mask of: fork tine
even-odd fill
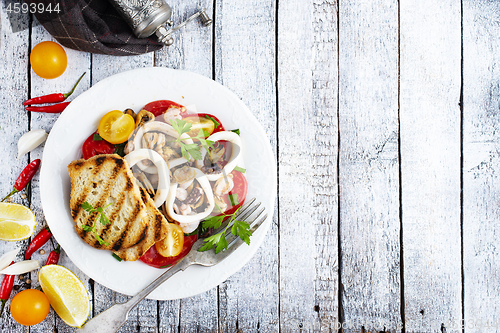
[[[225,236],[229,236],[232,240],[231,235],[231,229],[235,222],[233,221],[237,220],[241,221],[245,221],[250,224],[254,222],[264,209],[263,207],[262,211],[253,219],[254,220],[248,221],[247,220],[255,211],[261,204],[260,202],[251,207],[248,207],[248,210],[243,213],[244,214],[240,214],[229,222],[229,226],[227,229]]]
[[[260,202],[254,206],[250,208],[246,211],[239,215],[238,215],[237,219],[241,221],[243,220],[243,221],[245,220],[252,215],[255,211],[261,204]]]
[[[250,220],[245,221],[250,224],[250,231],[253,233],[267,217],[267,213],[263,218],[259,219],[260,215],[266,210],[263,206],[256,214],[254,218]],[[228,248],[230,248],[235,242],[235,241],[239,239],[239,237],[231,233],[230,228],[228,228],[228,230],[226,234],[226,238],[228,242]]]
[[[216,254],[216,259],[218,263],[230,255],[238,248],[245,242],[238,237],[229,243],[228,249],[227,249]],[[257,223],[253,223],[253,225],[252,232],[256,231],[262,224],[266,219],[267,218],[267,214],[266,214],[261,218],[259,219]]]
[[[235,216],[236,219],[240,219],[240,216],[246,212],[255,201],[257,199],[253,198],[249,200],[243,205],[242,205]],[[221,226],[213,231],[212,234],[216,234],[225,229],[227,225],[227,224],[225,221]],[[235,222],[231,221],[230,221],[232,225]],[[261,203],[257,204],[260,205],[260,204]]]

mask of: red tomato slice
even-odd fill
[[[142,109],[146,110],[154,114],[155,118],[161,115],[166,112],[166,111],[172,107],[173,107],[177,108],[181,110],[181,113],[185,113],[186,108],[183,106],[175,102],[168,100],[159,100],[148,103]]]
[[[225,214],[232,214],[240,207],[241,207],[244,202],[245,201],[248,189],[248,183],[244,174],[239,171],[233,170],[231,173],[233,176],[234,187],[230,192],[222,197],[226,204],[228,208],[226,209]],[[229,195],[233,195],[233,199],[237,199],[236,205],[232,205],[230,198],[229,200]]]
[[[155,246],[151,246],[147,252],[142,256],[139,259],[146,264],[153,267],[158,268],[165,268],[169,267],[173,265],[180,259],[184,257],[190,251],[193,244],[197,239],[197,235],[192,235],[190,236],[184,236],[184,244],[182,249],[179,255],[172,257],[164,257],[159,254]]]
[[[224,127],[220,121],[217,117],[211,114],[203,113],[191,114],[187,113],[183,113],[182,116],[184,118],[190,117],[197,116],[201,118],[206,118],[212,120],[210,121],[214,121],[214,126],[215,128],[213,132],[211,134],[223,131],[225,131]],[[216,125],[218,126],[215,127],[215,124]]]
[[[84,143],[82,147],[83,158],[88,159],[93,156],[101,154],[111,154],[115,153],[116,149],[114,145],[104,140],[94,140],[94,135],[98,133],[95,132],[89,136]]]

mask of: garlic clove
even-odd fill
[[[20,252],[20,248],[17,248],[4,254],[0,257],[0,270],[2,270],[10,265],[11,262],[15,259],[17,254]]]
[[[6,268],[2,269],[0,272],[0,274],[11,275],[17,275],[27,273],[34,270],[39,269],[40,265],[38,260],[26,260],[19,262],[11,265]]]
[[[43,129],[36,129],[26,133],[19,139],[18,144],[18,154],[17,158],[21,158],[20,157],[36,148],[46,140],[48,135]]]

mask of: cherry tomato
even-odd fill
[[[135,122],[134,118],[130,115],[117,110],[109,112],[102,117],[99,123],[98,130],[99,135],[105,140],[113,144],[119,144],[127,141],[130,136],[133,132],[135,128]]]
[[[233,214],[245,201],[248,189],[248,183],[243,173],[239,171],[233,170],[231,173],[233,176],[234,187],[230,192],[222,197],[228,208],[226,209],[225,214]],[[237,199],[236,205],[232,205],[231,201],[228,196],[232,194],[233,200]]]
[[[184,233],[182,229],[178,225],[173,223],[168,223],[168,232],[165,238],[161,241],[155,243],[155,246],[158,253],[164,257],[174,257],[180,254],[183,248],[184,242]]]
[[[22,291],[15,295],[11,302],[10,309],[12,317],[20,324],[27,326],[31,326],[42,322],[48,314],[50,309],[50,304],[48,298],[44,293],[36,289],[29,289]]]
[[[116,149],[114,145],[104,140],[94,140],[94,135],[98,133],[96,132],[88,137],[84,143],[82,147],[83,158],[88,159],[93,156],[101,154],[111,154],[115,153]]]
[[[203,130],[204,136],[207,137],[211,135],[213,133],[214,129],[214,122],[206,118],[201,118],[197,116],[190,116],[182,119],[187,122],[192,124],[191,130],[187,133],[188,135],[192,137],[197,136],[200,130]]]
[[[218,118],[211,114],[204,113],[192,114],[184,113],[186,114],[182,114],[183,120],[194,123],[187,118],[191,118],[196,119],[197,116],[199,120],[202,123],[207,121],[208,120],[212,123],[214,128],[212,132],[208,133],[211,134],[223,131],[225,131],[225,130],[222,124]],[[198,134],[199,129],[198,129],[194,135]],[[209,127],[209,125],[206,126]],[[214,126],[217,125],[216,127]]]
[[[67,56],[65,50],[57,43],[50,41],[45,41],[36,45],[32,50],[30,56],[30,61],[33,71],[39,76],[46,79],[51,79],[56,78],[63,74],[67,66]]]
[[[180,259],[184,257],[190,251],[192,246],[197,239],[197,235],[192,235],[188,236],[184,236],[184,242],[182,250],[179,255],[172,257],[164,257],[159,254],[155,246],[151,246],[147,252],[140,258],[140,260],[150,266],[157,268],[164,268],[169,267],[173,265]]]
[[[154,114],[155,118],[161,115],[171,108],[176,108],[180,109],[181,114],[185,112],[186,110],[187,109],[183,106],[175,102],[168,100],[159,100],[148,103],[142,109],[146,110]]]

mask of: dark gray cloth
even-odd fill
[[[155,36],[148,38],[136,38],[131,29],[108,0],[26,0],[24,2],[37,4],[43,3],[46,9],[49,4],[53,10],[58,3],[60,12],[36,11],[35,16],[45,28],[62,45],[69,48],[87,52],[120,56],[136,55],[154,51],[162,48],[163,44],[159,43]]]

